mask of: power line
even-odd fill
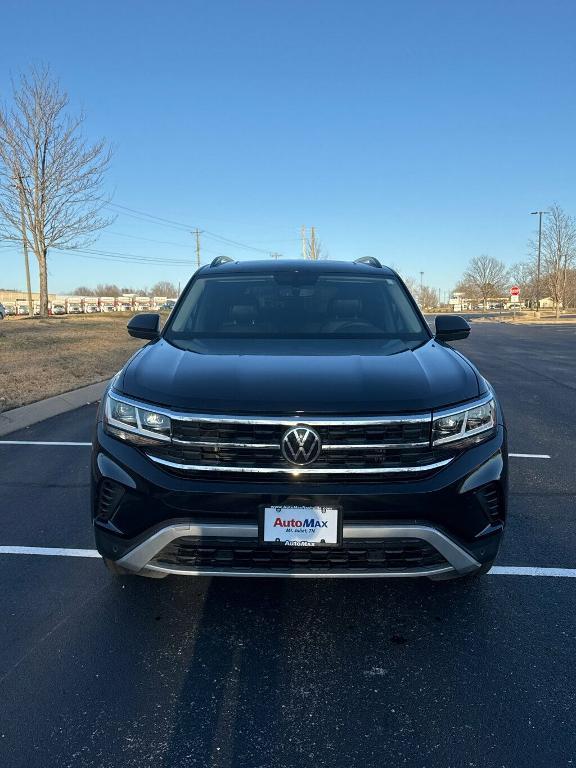
[[[190,267],[190,263],[189,259],[173,259],[167,258],[149,257],[136,254],[121,253],[88,249],[54,249],[61,253],[70,253],[80,257],[103,261],[113,261],[123,263],[131,263],[172,266],[183,266]]]
[[[194,225],[186,224],[154,215],[149,213],[118,204],[114,203],[108,203],[108,207],[118,208],[124,211],[128,211],[132,213],[162,222],[174,226],[184,228],[189,230]]]
[[[240,242],[217,234],[204,229],[204,233],[208,236],[218,240],[227,244],[236,245],[234,246],[262,253],[269,254],[269,250],[264,249],[253,246],[248,245]]]
[[[119,210],[127,215],[137,218],[146,217],[142,220],[150,219],[162,225],[180,229],[185,229],[189,231],[192,229],[198,229],[198,227],[193,225],[157,216],[140,210],[114,203],[109,203],[107,206]],[[231,245],[245,249],[268,254],[268,250],[264,249],[226,237],[210,231],[204,230],[203,232],[208,236]]]
[[[112,230],[107,230],[106,234],[110,234],[123,237],[144,241],[149,242],[156,244],[162,244],[185,249],[189,249],[189,244],[177,243],[170,241],[166,241],[149,238],[141,236],[131,235],[126,233],[122,233]]]

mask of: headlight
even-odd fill
[[[451,412],[444,415],[440,414],[433,419],[432,432],[432,442],[433,446],[456,443],[465,445],[482,442],[490,437],[494,433],[496,426],[496,409],[494,399],[491,399],[478,405],[461,410]]]
[[[153,410],[143,404],[142,407],[109,391],[106,397],[104,413],[104,428],[106,432],[121,439],[138,444],[148,444],[171,440],[171,419],[163,413]]]

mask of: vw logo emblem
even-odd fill
[[[321,441],[317,432],[310,427],[300,426],[289,429],[284,435],[281,442],[281,448],[284,458],[291,463],[302,466],[314,462],[319,456],[321,449]]]

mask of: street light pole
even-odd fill
[[[536,291],[536,313],[539,312],[540,275],[541,271],[541,251],[542,229],[542,216],[548,214],[548,211],[535,211],[530,213],[533,215],[539,215],[539,221],[538,243],[537,262]]]

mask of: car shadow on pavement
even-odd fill
[[[171,646],[177,651],[168,675],[171,687],[168,710],[164,701],[158,711],[159,723],[150,723],[149,733],[156,747],[161,746],[162,765],[258,768],[309,764],[332,765],[372,765],[374,744],[384,741],[391,750],[396,742],[400,756],[406,731],[417,727],[418,711],[424,718],[431,698],[441,702],[448,697],[467,698],[459,663],[470,664],[470,639],[479,629],[490,603],[482,579],[470,584],[405,580],[189,579],[172,578],[149,585],[133,579],[124,588],[122,598],[131,610],[148,614],[151,596],[155,591],[159,613],[155,620],[171,640],[160,656],[163,664]]]

